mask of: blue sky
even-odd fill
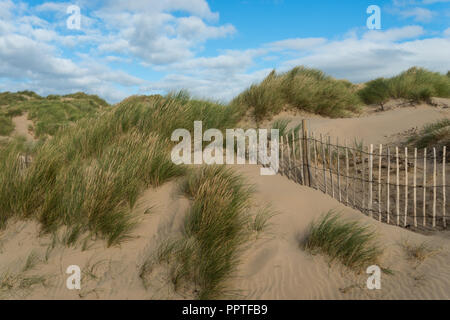
[[[440,72],[450,71],[450,0],[385,0],[381,1],[331,0],[306,1],[290,0],[122,0],[26,1],[0,0],[0,91],[34,90],[42,95],[69,93],[79,91],[97,94],[114,103],[132,94],[164,93],[172,90],[187,89],[196,96],[223,101],[227,101],[253,83],[261,80],[273,69],[284,71],[297,65],[318,68],[335,77],[360,82],[383,76],[391,76],[416,65]],[[365,11],[370,4],[381,7],[381,30],[369,30],[365,22],[369,16]],[[80,30],[67,28],[67,8],[72,5],[80,7],[81,21]]]

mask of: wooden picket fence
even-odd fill
[[[441,230],[446,228],[448,223],[446,214],[449,210],[446,200],[446,180],[447,173],[446,162],[446,146],[439,150],[434,147],[430,150],[424,149],[420,150],[379,145],[357,146],[348,146],[346,141],[342,145],[338,139],[332,141],[330,137],[317,136],[307,130],[305,121],[303,121],[303,128],[299,133],[293,132],[287,136],[280,137],[280,162],[279,173],[301,184],[320,190],[341,202],[383,222],[417,230]]]

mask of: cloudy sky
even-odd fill
[[[45,2],[41,1],[0,0],[0,91],[34,90],[42,95],[69,93],[79,91],[97,94],[111,102],[116,102],[129,95],[163,93],[173,90],[187,89],[194,95],[226,102],[251,84],[261,80],[274,68],[281,72],[299,64],[321,69],[333,76],[359,82],[382,76],[391,76],[415,65],[441,72],[450,71],[450,0],[318,0],[314,1],[282,0],[108,0],[101,1],[83,0]],[[381,9],[381,30],[369,30],[366,21],[370,15],[366,12],[369,5],[378,5]],[[67,11],[72,6],[78,6],[81,16],[78,29],[76,11]]]

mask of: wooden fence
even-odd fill
[[[316,135],[307,131],[305,120],[301,132],[292,132],[288,135],[280,137],[280,162],[279,173],[301,184],[320,190],[341,202],[383,222],[417,230],[427,230],[446,229],[448,222],[449,206],[446,200],[446,177],[449,173],[446,167],[446,146],[441,149],[413,149],[379,145],[350,145],[345,141],[341,142],[336,138],[334,142],[329,136]]]

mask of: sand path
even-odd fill
[[[15,128],[13,132],[13,135],[18,136],[23,136],[29,141],[34,141],[36,140],[34,136],[30,133],[29,128],[30,125],[33,126],[33,122],[32,121],[28,119],[28,115],[29,114],[25,113],[20,116],[16,117],[15,116],[12,120],[15,126]]]

